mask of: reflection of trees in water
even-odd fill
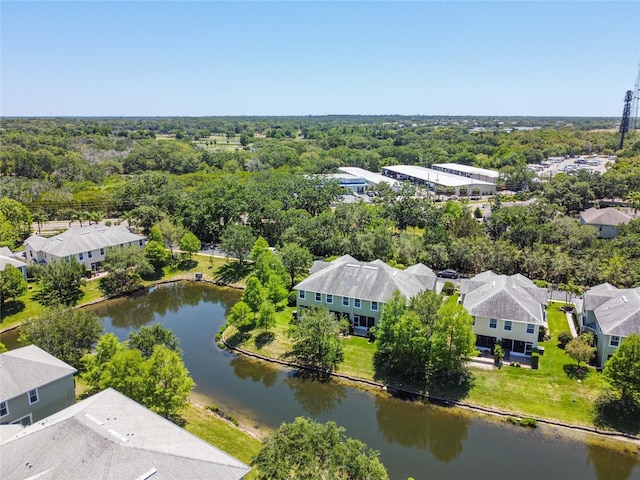
[[[637,458],[637,454],[633,452],[622,452],[606,448],[600,444],[590,444],[587,444],[587,464],[592,465],[596,473],[598,480],[625,480],[631,477],[634,469],[640,467],[640,462]]]
[[[428,449],[436,459],[442,462],[450,462],[459,456],[463,449],[463,442],[467,439],[469,419],[463,416],[442,412],[421,403],[404,401],[387,397],[377,396],[376,401],[376,414],[379,429],[388,441],[397,443],[406,447],[417,447],[424,450]]]
[[[151,322],[156,314],[164,317],[168,311],[177,312],[185,305],[196,306],[202,302],[211,303],[220,303],[226,311],[239,299],[241,292],[220,288],[205,284],[198,284],[183,282],[177,282],[169,284],[161,285],[151,293],[140,293],[130,297],[115,299],[104,302],[95,307],[88,307],[101,317],[111,317],[113,326],[119,328],[139,328]]]
[[[261,382],[268,388],[276,383],[278,375],[278,369],[264,362],[253,361],[243,357],[234,357],[230,363],[236,376],[244,380],[249,379],[253,380],[255,382]]]
[[[347,391],[345,386],[330,380],[326,381],[320,381],[317,377],[295,374],[285,379],[284,382],[293,392],[294,397],[306,412],[312,417],[316,417],[321,414],[333,411],[341,404],[343,399],[347,396]]]

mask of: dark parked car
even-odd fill
[[[456,279],[458,278],[458,273],[456,270],[446,269],[448,270],[444,270],[437,272],[437,277],[447,278]]]

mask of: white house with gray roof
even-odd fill
[[[89,226],[71,228],[58,235],[48,238],[35,234],[27,238],[24,242],[27,259],[30,263],[46,264],[53,261],[66,260],[74,258],[89,270],[94,271],[99,270],[109,249],[131,246],[143,250],[146,243],[146,237],[132,233],[125,226],[107,226],[98,224]]]
[[[297,292],[297,309],[312,307],[325,307],[335,314],[347,317],[354,328],[354,333],[364,336],[368,335],[368,329],[378,323],[384,304],[397,289],[407,300],[426,290],[436,290],[436,276],[431,269],[421,264],[416,264],[404,270],[395,269],[379,259],[372,262],[360,262],[347,254],[331,262],[315,261],[312,267],[310,276],[294,287]]]
[[[14,423],[26,425],[36,422],[75,403],[75,385],[73,376],[78,370],[34,345],[30,345],[0,354],[0,424],[9,424]]]
[[[461,282],[460,293],[460,302],[474,318],[474,331],[476,335],[476,345],[479,349],[492,350],[497,343],[514,355],[530,355],[537,345],[540,328],[546,325],[547,290],[536,286],[531,280],[520,274],[509,276],[496,274],[491,271],[486,271],[472,278]]]
[[[113,389],[109,388],[38,422],[19,430],[12,426],[0,426],[0,479],[15,480],[29,478],[78,480],[93,479],[203,479],[234,480],[241,479],[251,470],[248,466],[139,404]]]
[[[633,210],[622,211],[611,207],[605,208],[590,208],[580,213],[580,220],[581,224],[593,226],[598,229],[599,237],[608,239],[615,238],[618,234],[620,226],[629,222],[635,218],[640,218]]]
[[[11,265],[19,269],[26,280],[27,276],[27,272],[26,271],[27,265],[24,260],[24,258],[19,255],[14,254],[8,247],[0,247],[0,271],[4,270],[7,265]]]
[[[613,355],[618,347],[625,338],[632,334],[640,334],[640,287],[628,289],[619,289],[608,283],[603,283],[588,290],[584,295],[582,322],[585,330],[593,332],[596,336],[597,348],[597,365],[602,366]]]

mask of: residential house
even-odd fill
[[[7,265],[12,265],[20,270],[26,280],[27,277],[27,270],[26,272],[27,265],[24,261],[24,258],[19,254],[15,254],[7,247],[0,247],[0,271],[4,270]]]
[[[99,224],[78,228],[71,228],[60,234],[49,238],[43,237],[37,234],[32,235],[25,240],[24,244],[28,262],[33,263],[45,264],[54,261],[74,258],[92,272],[98,271],[109,249],[132,246],[142,250],[146,243],[146,237],[132,233],[125,226],[107,226]]]
[[[0,424],[18,424],[27,425],[38,421],[75,403],[75,385],[73,376],[77,371],[76,369],[34,345],[24,347],[0,354]]]
[[[619,231],[620,226],[627,223],[635,218],[640,218],[633,210],[625,211],[620,210],[610,207],[605,208],[590,208],[580,213],[580,220],[581,224],[591,225],[597,228],[599,233],[599,237],[607,239],[615,238]]]
[[[536,286],[532,281],[520,274],[509,276],[496,274],[491,271],[486,271],[472,278],[461,282],[460,293],[460,302],[474,318],[474,331],[476,335],[476,346],[482,350],[492,350],[496,343],[500,344],[504,350],[516,355],[530,355],[537,345],[540,328],[546,325],[547,290]]]
[[[0,479],[15,480],[28,478],[103,479],[209,479],[232,480],[242,479],[250,470],[248,466],[139,404],[113,389],[109,388],[48,417],[37,423],[20,429],[16,426],[0,426]]]
[[[640,287],[628,289],[619,289],[607,283],[596,286],[585,292],[584,297],[582,318],[583,330],[592,332],[596,335],[597,357],[597,364],[602,367],[607,360],[612,356],[624,338],[632,334],[640,334]]]
[[[297,309],[308,307],[325,307],[335,314],[347,317],[354,328],[354,333],[366,336],[370,328],[378,323],[384,303],[391,298],[393,292],[397,290],[408,299],[426,290],[435,290],[436,276],[432,270],[420,263],[403,270],[395,269],[379,259],[372,262],[360,262],[347,254],[331,262],[315,261],[312,267],[310,276],[294,287],[297,292]]]

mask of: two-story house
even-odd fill
[[[109,388],[48,417],[41,422],[23,428],[16,425],[0,425],[0,479],[11,480],[46,478],[63,478],[67,480],[105,479],[213,479],[238,480],[244,478],[250,467],[113,389]]]
[[[629,289],[618,289],[607,282],[596,286],[585,292],[584,296],[582,322],[584,330],[593,332],[596,336],[597,356],[597,363],[601,368],[614,353],[624,338],[632,334],[640,334],[640,287]]]
[[[371,262],[360,262],[347,254],[331,262],[315,261],[312,267],[311,275],[294,287],[297,292],[297,309],[309,307],[325,307],[335,314],[347,317],[354,328],[354,334],[366,336],[370,328],[379,322],[381,311],[385,303],[392,295],[395,290],[399,290],[402,295],[408,299],[426,290],[435,290],[436,276],[432,270],[419,263],[404,270],[396,269],[379,260]]]
[[[146,243],[146,237],[132,233],[125,226],[107,226],[98,224],[79,228],[71,228],[60,234],[49,238],[43,237],[37,234],[32,235],[23,242],[26,254],[26,260],[30,263],[46,264],[53,261],[66,260],[74,258],[92,272],[99,270],[107,252],[111,249],[131,246],[143,250]]]
[[[77,371],[76,369],[34,345],[31,345],[0,354],[0,424],[6,424],[17,423],[26,425],[36,422],[49,415],[65,408],[75,403],[75,385],[73,376]]]
[[[590,208],[580,213],[580,222],[584,225],[590,225],[598,229],[598,234],[600,238],[610,239],[615,238],[618,234],[620,226],[625,224],[636,218],[640,218],[633,210],[622,211],[611,207],[605,208]]]
[[[479,349],[492,350],[496,343],[500,344],[504,350],[516,355],[530,355],[537,344],[540,327],[546,326],[546,309],[548,295],[547,290],[536,286],[532,281],[520,274],[510,276],[497,274],[488,270],[471,279],[461,281],[460,302],[474,318],[474,331],[476,335],[476,345]]]

